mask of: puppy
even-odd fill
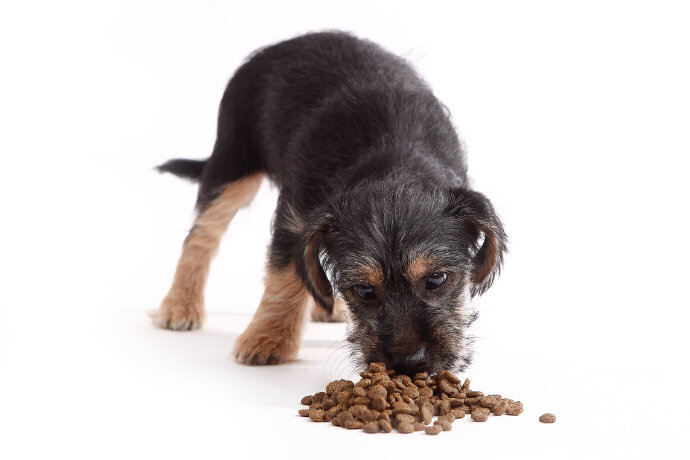
[[[204,318],[203,291],[210,264],[221,237],[237,210],[250,202],[265,175],[281,190],[274,218],[262,300],[248,328],[236,339],[235,356],[239,362],[252,365],[275,364],[296,359],[302,330],[312,303],[315,318],[330,319],[344,303],[350,320],[348,340],[361,364],[381,360],[389,367],[408,374],[420,371],[461,370],[471,361],[470,339],[465,330],[478,317],[470,305],[471,298],[488,290],[500,269],[506,247],[506,236],[501,223],[487,197],[469,188],[465,155],[446,109],[407,62],[370,42],[345,33],[333,32],[304,35],[257,51],[234,73],[220,103],[217,137],[211,156],[203,161],[176,159],[159,166],[160,170],[199,182],[196,220],[185,241],[172,286],[154,319],[158,325],[175,331],[200,328]]]

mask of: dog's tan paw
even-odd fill
[[[204,320],[204,314],[203,307],[197,304],[171,301],[166,298],[158,311],[151,313],[151,317],[154,324],[160,328],[178,331],[188,331],[201,328]]]
[[[297,347],[293,344],[286,341],[279,335],[268,334],[255,332],[251,327],[240,335],[236,341],[234,350],[235,358],[239,363],[247,365],[270,365],[283,363],[292,361],[296,358],[297,352]]]

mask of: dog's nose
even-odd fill
[[[427,356],[426,349],[422,347],[411,353],[407,354],[395,353],[391,355],[390,364],[389,369],[393,369],[400,373],[412,376],[416,373],[424,371],[427,363]]]

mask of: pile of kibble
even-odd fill
[[[424,372],[415,374],[412,378],[387,369],[383,363],[371,363],[369,371],[360,373],[362,379],[356,384],[348,380],[333,381],[327,385],[326,391],[302,398],[301,403],[310,407],[300,410],[299,414],[316,422],[330,422],[334,425],[350,429],[361,429],[367,433],[390,432],[395,429],[402,434],[425,430],[426,434],[435,435],[443,431],[450,431],[455,420],[469,414],[473,421],[485,422],[491,414],[498,416],[505,414],[516,416],[523,412],[522,402],[506,399],[497,394],[485,396],[483,392],[471,390],[468,378],[463,382],[449,371],[445,370],[431,376]]]

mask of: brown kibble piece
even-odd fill
[[[443,415],[438,417],[438,420],[445,420],[449,422],[449,423],[453,423],[455,420],[455,416],[452,414],[446,414],[448,415]]]
[[[344,427],[348,429],[358,429],[363,428],[364,424],[363,422],[356,420],[350,420],[346,422],[345,421]]]
[[[403,414],[411,414],[412,410],[408,404],[400,401],[401,402],[394,402],[392,405],[393,413],[398,414],[402,413]]]
[[[354,383],[348,380],[344,380],[340,379],[342,380],[333,381],[328,384],[326,388],[326,394],[331,395],[336,392],[351,388],[354,386]]]
[[[478,396],[477,397],[467,398],[464,400],[464,404],[469,405],[478,405],[482,397]]]
[[[386,367],[384,363],[382,362],[373,362],[375,363],[370,363],[369,370],[369,371],[373,373],[382,372],[386,372]]]
[[[330,421],[338,415],[342,410],[340,407],[336,406],[326,411],[325,415],[325,419],[326,421]]]
[[[432,418],[433,414],[433,406],[427,403],[425,403],[420,410],[423,422],[427,425],[431,423]]]
[[[509,403],[506,413],[507,415],[514,416],[520,415],[523,411],[523,404],[519,401],[515,402]]]
[[[407,434],[411,433],[415,431],[415,426],[411,423],[406,422],[402,422],[398,424],[396,428],[398,432],[405,434]]]
[[[390,433],[392,430],[393,429],[391,424],[390,421],[386,420],[379,420],[378,423],[381,429],[382,430],[386,433]]]
[[[411,423],[415,423],[416,421],[415,417],[411,415],[407,414],[397,414],[395,418],[398,423],[404,422]]]
[[[488,420],[490,413],[489,409],[481,407],[479,407],[472,411],[471,416],[472,420],[476,422],[484,422]]]
[[[387,396],[387,392],[385,388],[380,384],[377,384],[370,387],[367,392],[367,396],[373,400],[373,399],[378,398],[384,398]]]
[[[445,394],[449,396],[453,396],[457,394],[458,394],[458,390],[447,381],[449,380],[443,379],[438,382],[438,386],[441,391]]]
[[[500,416],[504,414],[507,411],[508,407],[508,403],[506,400],[502,400],[490,410],[495,416]]]
[[[441,415],[445,415],[449,413],[451,408],[450,407],[450,402],[447,400],[443,400],[445,401],[441,401],[441,403],[439,406],[439,414]]]
[[[502,400],[501,396],[499,395],[489,395],[487,396],[483,396],[480,400],[479,402],[481,406],[488,408],[492,408],[499,404]]]
[[[325,411],[321,409],[309,409],[309,416],[312,421],[317,422],[324,422],[325,420]]]
[[[433,396],[433,391],[431,388],[427,387],[422,387],[424,388],[419,388],[418,393],[419,391],[420,396],[424,396],[429,398]]]
[[[355,420],[354,417],[351,412],[347,411],[344,411],[339,413],[336,417],[337,421],[340,426],[345,426],[346,422]]]
[[[386,409],[389,405],[387,401],[383,398],[373,398],[371,402],[370,407],[375,410],[380,411],[382,411]]]
[[[354,394],[353,390],[349,389],[344,391],[339,392],[334,395],[336,403],[339,404],[343,404],[347,402],[353,395]]]
[[[470,413],[473,421],[484,422],[492,415],[520,415],[523,411],[523,403],[495,394],[485,395],[480,391],[470,389],[470,382],[468,378],[460,385],[461,380],[446,369],[431,377],[426,373],[416,373],[413,378],[386,368],[384,363],[371,363],[368,371],[360,373],[362,379],[356,383],[345,379],[331,381],[326,387],[326,391],[304,396],[300,402],[310,408],[297,410],[300,416],[307,417],[316,422],[330,421],[333,425],[353,429],[363,429],[366,433],[391,432],[394,428],[405,434],[423,430],[432,435],[437,434],[442,430],[451,430],[454,421]],[[555,423],[554,414],[544,414],[538,419],[543,423]],[[434,422],[433,417],[438,415]]]
[[[429,435],[437,435],[443,431],[444,431],[442,426],[440,425],[434,425],[430,426],[426,426],[425,429],[425,433]]]
[[[463,408],[459,407],[458,407],[451,409],[450,414],[451,414],[457,419],[463,418],[466,414],[466,413]]]
[[[449,371],[448,370],[445,374],[445,378],[450,382],[453,384],[458,384],[460,383],[460,379],[453,374]]]
[[[454,408],[459,406],[463,404],[463,399],[457,398],[449,398],[449,402],[451,406],[451,408]]]
[[[373,374],[371,378],[372,384],[375,384],[379,382],[384,381],[391,380],[386,372],[378,372]]]
[[[371,421],[363,425],[363,431],[367,433],[377,433],[380,431],[380,427],[378,422],[376,421]]]
[[[323,404],[323,409],[325,410],[329,410],[337,405],[336,401],[330,398],[325,398]]]
[[[368,406],[371,402],[372,401],[371,398],[364,396],[362,397],[358,397],[354,398],[353,403],[356,405],[361,405]]]
[[[556,416],[553,414],[549,413],[545,413],[539,417],[539,421],[543,423],[554,423],[556,420]]]
[[[418,388],[415,386],[407,386],[403,391],[403,395],[410,397],[411,399],[415,399],[419,397],[420,395]]]
[[[452,429],[452,423],[445,419],[443,419],[439,418],[438,420],[434,422],[434,425],[440,425],[443,429],[445,431],[451,431]]]
[[[375,420],[370,410],[364,405],[358,404],[353,407],[352,412],[354,417],[364,422],[368,422],[374,420]]]
[[[363,387],[361,388],[366,388],[370,386],[372,382],[371,379],[368,378],[364,378],[358,382],[356,386]]]
[[[385,388],[385,390],[389,393],[393,392],[397,390],[397,388],[394,382],[390,380],[386,380],[379,383]]]

